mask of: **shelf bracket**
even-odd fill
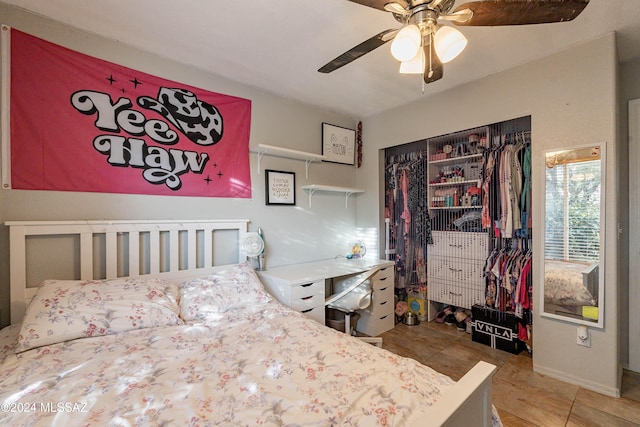
[[[311,208],[312,204],[312,198],[313,194],[318,190],[315,189],[308,189],[309,195],[309,208]],[[355,192],[345,192],[345,209],[348,209],[348,203],[349,197],[353,194],[355,194]]]
[[[349,197],[353,194],[355,194],[352,192],[346,192],[345,197],[345,209],[348,209],[348,203]]]
[[[262,173],[261,172],[261,161],[264,154],[264,152],[263,151],[259,151],[258,153],[257,151],[258,161],[258,174]]]
[[[309,196],[308,194],[309,200],[309,208],[311,208],[312,204],[312,197],[313,195],[316,191],[316,189],[309,189]]]
[[[306,179],[308,179],[309,175],[309,169],[310,165],[313,161],[312,159],[309,159],[305,160],[305,167]]]

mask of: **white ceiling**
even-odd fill
[[[466,50],[452,62],[444,65],[444,78],[426,86],[423,94],[420,76],[398,74],[398,65],[389,52],[390,43],[329,74],[318,73],[317,69],[340,54],[381,31],[399,26],[391,14],[344,0],[247,0],[241,1],[194,0],[1,0],[84,30],[209,71],[218,75],[312,105],[362,118],[539,58],[614,31],[618,33],[620,61],[625,61],[640,55],[640,0],[591,0],[585,11],[572,22],[512,27],[459,27],[469,40]]]

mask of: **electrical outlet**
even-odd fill
[[[587,327],[585,326],[579,326],[577,329],[577,344],[583,346],[587,347],[591,347],[591,339],[589,331]]]

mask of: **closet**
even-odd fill
[[[427,255],[428,245],[432,243],[431,225],[428,201],[428,188],[425,184],[427,173],[427,146],[425,140],[388,149],[385,155],[385,211],[386,233],[386,256],[395,262],[395,292],[398,299],[418,302],[419,307],[413,307],[420,320],[425,320],[427,295]]]
[[[471,314],[472,307],[499,319],[516,316],[515,333],[522,342],[530,341],[532,300],[531,295],[531,267],[533,255],[531,251],[531,121],[529,116],[453,133],[385,149],[385,219],[387,226],[387,256],[395,262],[397,299],[410,301],[409,309],[416,312],[422,320],[433,320],[444,307],[452,306]]]
[[[428,166],[428,186],[431,199],[430,213],[432,230],[433,244],[428,247],[428,294],[427,319],[433,320],[444,304],[458,308],[470,310],[474,304],[481,304],[484,300],[484,287],[483,270],[489,247],[488,232],[482,227],[481,216],[483,207],[482,180],[485,150],[489,147],[491,139],[490,128],[486,126],[432,138],[428,142],[429,161]]]

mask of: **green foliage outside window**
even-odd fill
[[[598,260],[600,243],[600,159],[575,163],[560,164],[552,168],[546,168],[546,203],[545,258],[550,259],[591,262]]]

